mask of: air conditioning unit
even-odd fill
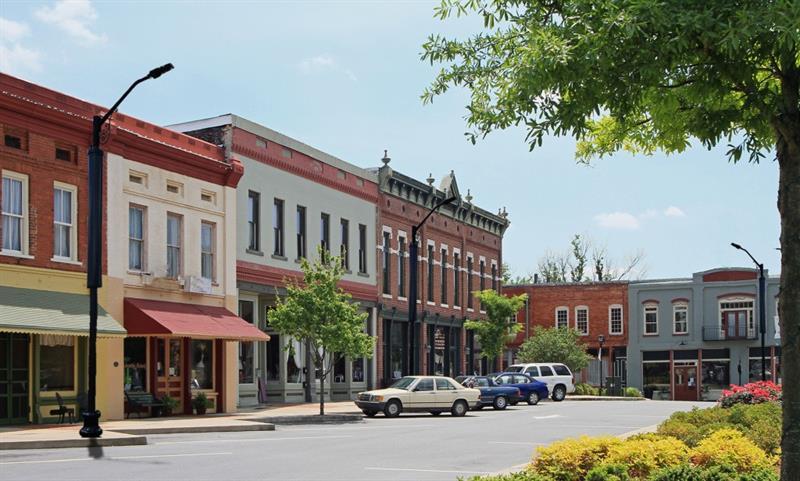
[[[184,280],[184,288],[186,292],[194,293],[209,294],[211,293],[211,283],[210,279],[205,278],[198,276],[187,276]]]

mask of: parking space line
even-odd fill
[[[170,441],[150,443],[150,444],[155,445],[193,444],[210,443],[239,442],[262,442],[300,440],[335,439],[342,438],[350,438],[354,436],[350,435],[332,435],[330,436],[312,436],[290,437],[249,438],[235,439],[194,440],[188,441]]]
[[[369,467],[365,467],[364,470],[383,471],[390,471],[413,472],[435,473],[454,474],[471,474],[486,475],[491,473],[484,471],[458,470],[448,470],[426,469],[402,468]]]
[[[108,461],[128,459],[162,458],[189,457],[223,455],[232,455],[232,452],[213,452],[211,453],[195,453],[173,454],[144,455],[117,456],[96,458],[92,457],[44,460],[18,461],[4,462],[0,462],[0,465],[33,464],[56,463],[61,463],[87,461]]]

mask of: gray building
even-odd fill
[[[716,400],[729,385],[760,381],[762,372],[759,323],[758,274],[755,269],[739,268],[724,268],[695,273],[691,278],[636,281],[629,283],[629,308],[628,385],[642,389],[646,397],[654,399],[693,400]],[[766,276],[766,378],[780,383],[780,332],[777,311],[779,278]]]

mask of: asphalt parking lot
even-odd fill
[[[618,435],[655,425],[676,411],[712,405],[708,403],[657,401],[567,401],[561,403],[543,402],[536,406],[519,405],[503,411],[485,410],[470,413],[461,419],[445,414],[436,418],[427,414],[403,415],[393,420],[378,416],[359,424],[286,426],[270,432],[217,433],[148,436],[149,445],[84,449],[5,451],[0,454],[0,477],[4,480],[110,480],[114,479],[183,480],[259,479],[264,480],[454,480],[459,477],[502,471],[528,462],[536,447],[560,439],[581,435]]]

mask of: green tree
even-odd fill
[[[591,358],[586,352],[586,347],[581,341],[581,336],[576,329],[536,326],[531,337],[525,340],[518,351],[517,356],[520,362],[555,362],[567,365],[572,372],[577,372],[587,367]]]
[[[509,297],[502,295],[491,289],[474,292],[475,297],[479,300],[481,309],[486,312],[486,319],[469,320],[464,323],[464,327],[475,332],[481,345],[481,356],[487,359],[488,363],[492,365],[493,361],[502,354],[505,345],[513,339],[517,332],[521,330],[521,325],[514,320],[514,315],[521,310],[527,298],[526,294]]]
[[[728,146],[727,157],[734,163],[744,157],[755,163],[774,152],[779,166],[778,207],[781,219],[781,268],[780,311],[784,383],[784,426],[782,438],[782,479],[800,472],[800,53],[800,1],[794,0],[497,0],[442,0],[434,15],[443,20],[454,15],[476,14],[483,19],[485,30],[460,40],[433,34],[423,46],[422,60],[444,65],[422,98],[427,103],[453,86],[467,88],[471,97],[467,108],[468,138],[473,141],[495,130],[523,125],[531,148],[541,145],[546,136],[572,136],[578,140],[576,157],[583,162],[622,150],[648,154],[659,150],[669,153],[686,151],[693,138],[708,149],[725,142]]]
[[[360,311],[357,303],[352,302],[351,296],[337,286],[343,272],[340,260],[327,254],[325,261],[317,260],[312,263],[304,258],[301,264],[303,275],[303,282],[287,281],[287,296],[279,298],[275,308],[269,312],[269,321],[272,328],[284,335],[289,336],[309,346],[315,368],[320,374],[320,415],[324,415],[324,394],[325,380],[337,361],[343,357],[356,358],[373,356],[374,338],[364,332],[367,313]]]
[[[572,282],[581,282],[588,279],[585,276],[589,246],[583,238],[578,234],[576,234],[571,241],[572,255],[575,261],[570,272]]]

